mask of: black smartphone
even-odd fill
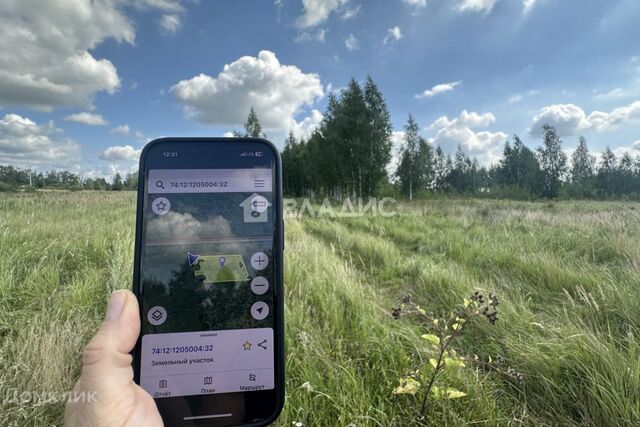
[[[141,334],[133,353],[135,381],[153,396],[166,426],[265,426],[276,419],[284,403],[283,269],[284,229],[282,212],[281,165],[278,149],[267,140],[250,138],[161,138],[147,144],[141,154],[138,189],[134,275],[133,288],[140,304]]]

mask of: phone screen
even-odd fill
[[[153,145],[144,155],[144,167],[139,227],[139,268],[137,276],[142,322],[141,334],[137,351],[137,378],[141,386],[154,397],[167,425],[234,425],[260,422],[268,419],[277,410],[281,365],[279,357],[282,352],[279,326],[281,322],[281,217],[277,153],[270,144],[257,140],[236,141],[164,140]]]

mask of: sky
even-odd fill
[[[541,128],[546,122],[557,127],[569,155],[583,134],[596,155],[608,146],[618,154],[640,155],[640,9],[638,0],[238,0],[230,1],[194,0],[0,0],[0,163],[41,170],[66,169],[88,178],[136,171],[140,151],[147,142],[160,136],[221,136],[241,128],[252,105],[257,112],[268,138],[281,147],[290,130],[298,137],[308,137],[321,121],[329,93],[339,93],[352,77],[361,82],[370,74],[385,96],[394,127],[394,152],[399,148],[408,114],[414,115],[424,137],[450,154],[459,146],[486,165],[497,162],[506,141],[517,133],[531,149],[541,144]]]

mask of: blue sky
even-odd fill
[[[94,177],[135,170],[139,151],[149,139],[161,136],[218,135],[241,127],[251,105],[255,107],[270,139],[280,146],[288,130],[306,137],[320,121],[329,91],[339,91],[352,76],[361,81],[369,73],[382,89],[392,115],[397,147],[409,112],[415,116],[426,138],[451,153],[459,144],[486,165],[497,160],[506,139],[517,132],[531,148],[540,144],[539,129],[546,121],[559,127],[569,154],[580,134],[586,136],[593,152],[601,152],[607,144],[620,153],[640,154],[640,6],[638,0],[283,0],[275,1],[115,0],[63,0],[45,3],[35,0],[6,0],[0,6],[0,74],[0,163],[41,169],[65,168]]]

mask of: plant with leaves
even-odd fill
[[[505,145],[503,156],[498,165],[496,172],[496,183],[508,187],[515,187],[526,192],[532,196],[539,196],[541,189],[540,183],[541,179],[541,173],[539,165],[534,152],[529,149],[522,141],[518,135],[513,135],[513,147],[508,141]]]
[[[375,194],[377,189],[384,183],[387,177],[386,167],[391,158],[391,139],[392,127],[389,112],[381,92],[371,78],[368,76],[363,86],[353,77],[339,95],[330,93],[322,122],[309,138],[305,146],[303,158],[310,178],[308,182],[314,192],[341,198],[348,196],[368,197]]]
[[[341,92],[335,116],[331,122],[327,122],[326,129],[327,138],[334,141],[330,141],[332,146],[336,147],[334,154],[338,154],[334,167],[338,166],[342,176],[342,182],[345,187],[341,191],[346,195],[361,196],[366,170],[366,165],[368,158],[368,127],[367,109],[363,90],[358,82],[352,77],[346,89]]]
[[[441,383],[440,379],[442,372],[465,368],[465,358],[457,355],[453,345],[471,323],[479,319],[484,319],[492,324],[496,323],[498,319],[497,309],[499,302],[497,296],[490,292],[486,298],[481,292],[476,291],[460,305],[450,312],[447,317],[439,318],[427,313],[415,303],[410,295],[403,297],[400,306],[392,309],[392,315],[395,319],[399,319],[403,316],[409,316],[417,318],[424,324],[426,331],[421,337],[426,343],[426,350],[434,355],[428,361],[409,374],[400,379],[400,383],[393,391],[394,395],[408,394],[415,395],[421,395],[419,414],[424,416],[430,400],[457,399],[466,396],[465,392]]]
[[[617,176],[618,180],[616,188],[619,194],[623,194],[632,193],[635,186],[634,179],[634,162],[632,157],[629,152],[625,152],[621,156],[617,170]]]
[[[474,355],[470,360],[481,369],[487,372],[494,372],[500,375],[509,382],[520,385],[524,384],[524,375],[513,367],[509,366],[503,356],[499,355],[493,358],[490,356],[482,358],[477,355]]]
[[[571,158],[571,167],[570,172],[571,184],[570,193],[576,196],[583,197],[588,196],[592,193],[594,186],[595,165],[596,161],[595,156],[591,155],[587,146],[587,142],[585,138],[580,136],[578,145]]]
[[[547,198],[554,198],[558,196],[563,177],[566,172],[567,156],[562,150],[562,141],[554,127],[547,124],[543,128],[543,146],[538,149],[538,160],[542,171],[543,185],[543,195]]]
[[[244,125],[244,133],[239,132],[235,130],[233,133],[235,137],[244,137],[263,138],[267,138],[263,131],[262,126],[255,111],[253,107],[251,107],[246,121]]]
[[[471,193],[475,192],[475,177],[477,170],[477,162],[471,160],[467,154],[464,151],[461,145],[459,145],[453,160],[452,168],[447,178],[452,188],[461,193]]]
[[[123,190],[124,186],[124,182],[122,177],[120,173],[116,173],[113,178],[112,183],[112,190],[116,191],[120,191]]]
[[[611,149],[607,146],[604,152],[602,152],[600,159],[600,163],[597,176],[599,189],[603,195],[607,196],[613,194],[615,194],[616,190],[615,186],[616,182],[617,162],[616,156]]]
[[[392,145],[391,138],[393,130],[390,114],[382,93],[371,77],[367,76],[363,86],[366,115],[366,121],[364,146],[365,150],[363,162],[365,166],[361,179],[362,183],[359,193],[362,196],[369,196],[375,194],[376,189],[387,176],[386,166],[390,162]]]
[[[577,147],[572,156],[571,175],[571,179],[574,184],[584,184],[593,178],[596,160],[594,156],[590,154],[589,150],[587,146],[587,142],[585,138],[581,136]]]
[[[283,187],[285,194],[296,197],[300,197],[306,194],[306,190],[309,188],[309,170],[304,169],[305,161],[304,156],[306,143],[303,139],[297,140],[291,131],[285,141],[284,148],[281,154],[283,169]]]
[[[432,159],[432,152],[431,148],[424,138],[419,135],[419,126],[410,113],[406,126],[405,124],[404,144],[401,150],[400,157],[400,161],[396,173],[401,190],[412,201],[415,193],[419,190],[426,190],[427,184],[430,178],[432,167],[431,163]]]
[[[435,150],[433,158],[433,168],[432,179],[429,185],[430,190],[438,191],[447,190],[449,187],[449,183],[448,176],[450,175],[452,168],[451,158],[445,154],[439,145]]]

